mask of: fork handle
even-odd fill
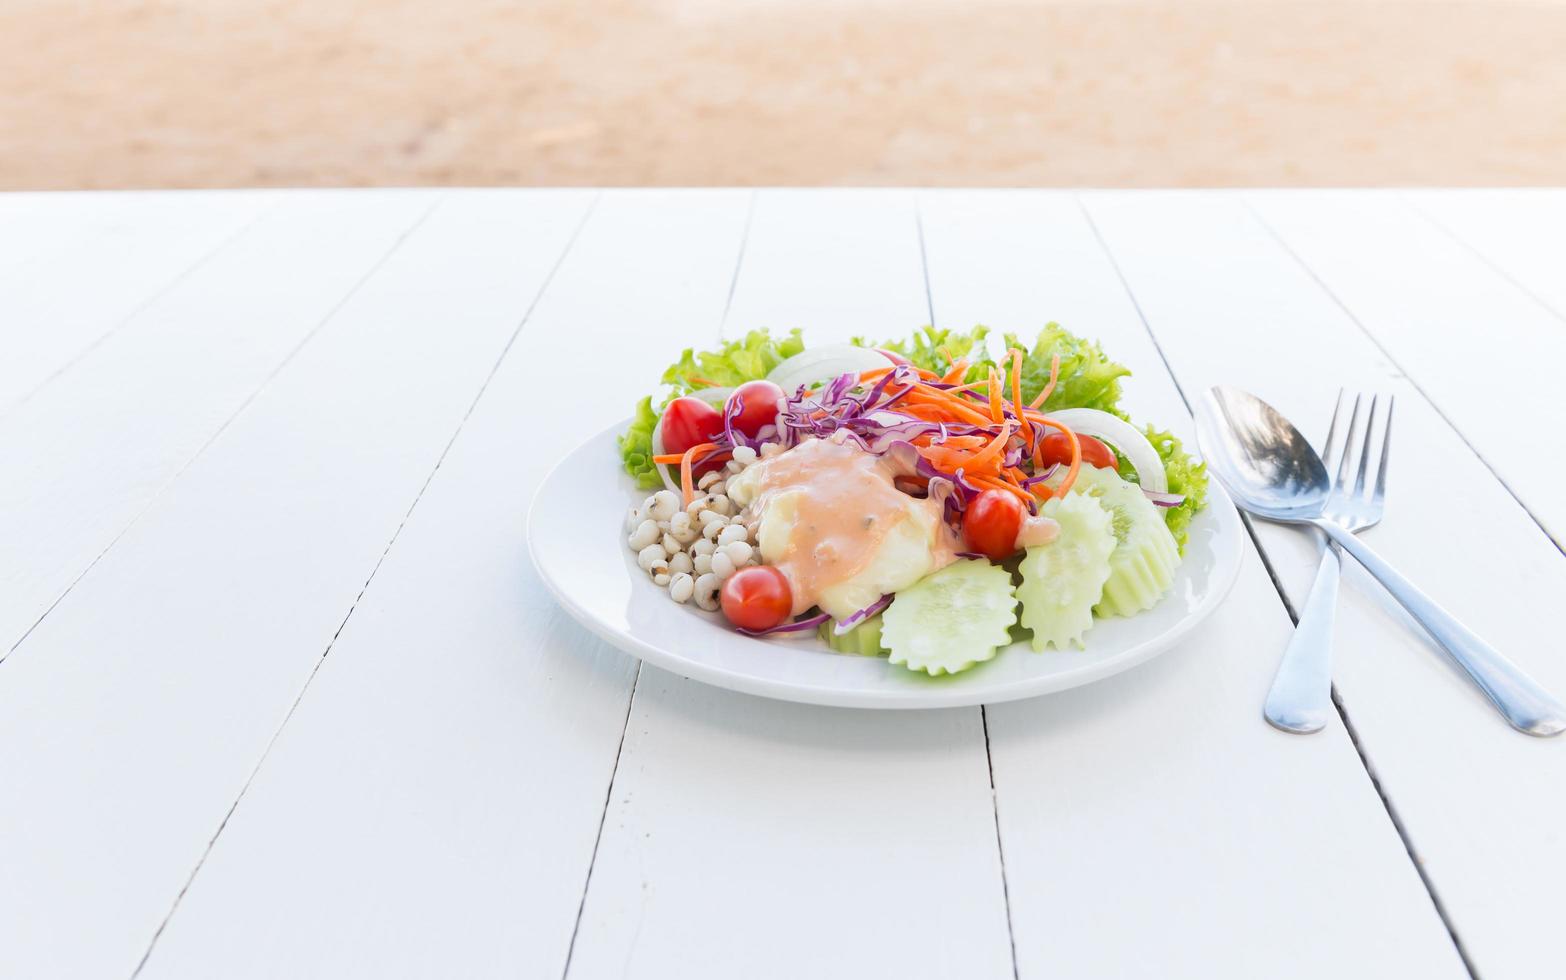
[[[1331,701],[1331,654],[1335,613],[1340,573],[1339,552],[1329,543],[1324,546],[1315,579],[1286,648],[1264,705],[1264,715],[1269,723],[1283,731],[1300,734],[1314,733],[1324,727],[1333,713]]]
[[[1544,737],[1557,735],[1566,730],[1566,708],[1513,663],[1492,648],[1403,576],[1353,534],[1322,518],[1308,522],[1322,531],[1363,565],[1451,656],[1514,728],[1527,734]]]

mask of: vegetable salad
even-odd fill
[[[933,675],[955,673],[992,658],[1017,635],[1028,635],[1035,650],[1080,648],[1096,617],[1134,615],[1156,604],[1172,585],[1192,517],[1205,503],[1206,473],[1171,433],[1132,425],[1119,407],[1121,379],[1130,374],[1093,344],[1051,323],[1029,345],[1013,334],[923,328],[909,339],[806,347],[798,330],[779,336],[760,329],[710,351],[687,350],[663,373],[664,398],[643,398],[619,445],[625,471],[650,495],[627,517],[627,540],[641,568],[675,600],[721,612],[740,631],[767,636],[822,636],[835,651],[887,656],[892,664]]]

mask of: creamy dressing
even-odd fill
[[[782,571],[792,586],[795,615],[817,604],[839,618],[956,560],[957,538],[943,521],[939,502],[911,497],[894,487],[894,478],[903,474],[892,460],[867,454],[856,446],[818,438],[753,465],[731,482],[730,495],[748,507],[747,519],[762,522],[759,532],[763,557]],[[928,560],[898,561],[896,570],[877,567],[876,560],[893,532],[901,544],[916,535]],[[857,576],[867,579],[861,588],[837,589]]]

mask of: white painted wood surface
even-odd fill
[[[1188,394],[1215,383],[1242,383],[1323,439],[1337,387],[1391,393],[1397,397],[1386,519],[1365,538],[1441,601],[1554,692],[1566,692],[1566,664],[1546,613],[1566,591],[1566,560],[1443,419],[1394,365],[1235,196],[1210,194],[1113,194],[1088,197],[1090,210]],[[1491,980],[1547,974],[1558,946],[1552,939],[1557,884],[1566,874],[1566,846],[1557,817],[1566,807],[1566,742],[1529,739],[1512,732],[1374,584],[1350,566],[1338,613],[1334,682],[1368,761],[1479,975]],[[1257,523],[1257,534],[1295,609],[1303,603],[1316,558],[1314,543],[1294,530]],[[1336,195],[1311,195],[1325,211]],[[1401,259],[1389,255],[1381,264],[1395,270]],[[1413,240],[1398,252],[1418,254]]]
[[[1308,740],[1281,734],[1259,721],[1259,708],[1290,627],[1287,613],[1258,558],[1252,553],[1232,596],[1194,643],[1141,669],[1065,695],[987,708],[1019,972],[1023,976],[1209,977],[1218,949],[1230,974],[1251,977],[1394,976],[1459,977],[1464,970],[1344,729],[1336,723]],[[1025,339],[1048,319],[1100,340],[1108,352],[1135,372],[1125,383],[1125,406],[1139,422],[1155,421],[1192,440],[1190,417],[1145,327],[1073,194],[940,192],[925,195],[923,214],[936,323],[951,326],[1014,324]],[[1334,883],[1353,878],[1354,890]]]
[[[1189,431],[1181,399],[1219,380],[1255,389],[1319,436],[1338,384],[1398,393],[1389,517],[1371,540],[1544,682],[1566,692],[1566,670],[1542,612],[1566,590],[1566,559],[1539,527],[1560,524],[1546,480],[1494,399],[1473,398],[1474,349],[1508,350],[1519,405],[1562,415],[1560,387],[1539,384],[1559,345],[1557,192],[1345,194],[1070,194],[832,190],[750,191],[0,195],[0,379],[29,392],[0,413],[0,654],[0,829],[0,976],[52,976],[1039,977],[1464,976],[1466,960],[1485,979],[1548,975],[1558,958],[1552,884],[1566,872],[1561,745],[1512,734],[1363,575],[1346,577],[1335,682],[1360,753],[1340,724],[1305,740],[1267,729],[1259,707],[1289,625],[1278,591],[1254,557],[1228,605],[1179,652],[1088,690],[994,709],[885,716],[774,703],[705,688],[624,659],[567,621],[539,590],[520,538],[527,498],[551,458],[628,407],[583,397],[571,364],[631,397],[682,347],[758,326],[801,326],[814,341],[980,321],[1030,332],[1049,318],[1096,337],[1137,371],[1126,402],[1135,415]],[[1297,532],[1258,524],[1257,539],[1290,604],[1303,601],[1315,546]]]

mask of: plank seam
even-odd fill
[[[604,805],[589,862],[561,976],[563,980],[568,976],[590,888],[592,876],[613,793],[615,779],[629,728],[632,707],[638,691],[643,662],[638,660],[616,753],[606,790]],[[723,339],[729,314],[743,266],[759,191],[752,190],[748,199],[746,216],[742,227],[740,243],[719,325],[718,338]]]
[[[0,418],[4,418],[21,407],[40,392],[129,325],[155,304],[204,267],[258,224],[263,218],[277,210],[281,202],[269,202],[263,206],[249,219],[241,222],[232,232],[224,236],[189,266],[174,276],[133,307],[106,330],[73,355],[64,363],[11,404],[0,409]]]
[[[1329,299],[1386,359],[1489,472],[1541,532],[1562,554],[1566,556],[1566,539],[1556,540],[1537,515],[1532,511],[1495,467],[1412,375],[1368,327],[1288,243],[1246,195],[1240,195],[1242,204],[1265,231],[1301,268]]]
[[[1566,322],[1566,316],[1479,248],[1465,239],[1433,213],[1405,194],[1399,198],[1403,204],[1419,215],[1480,261],[1499,277],[1515,288],[1556,319]]]
[[[21,635],[0,658],[1,666],[52,613],[74,589],[157,503],[191,466],[209,449],[310,342],[362,288],[400,247],[406,239],[426,221],[442,200],[438,198],[408,227],[348,290],[341,299],[330,308],[229,416],[157,490],[147,502],[80,572]]]
[[[414,497],[403,517],[391,535],[361,588],[287,711],[206,846],[153,936],[131,976],[135,980],[149,960],[159,939],[172,919],[220,837],[266,762],[281,735],[301,704],[309,688],[373,581],[461,433],[578,237],[582,228],[595,209],[599,199],[596,194],[579,220],[565,246],[499,354]],[[442,199],[436,201],[398,241],[398,246],[435,211]]]
[[[1332,692],[1332,701],[1364,771],[1424,888],[1435,912],[1445,928],[1464,967],[1474,980],[1479,979],[1431,881],[1425,874],[1412,842],[1390,799],[1384,792],[1334,685]],[[1078,204],[1102,250],[1114,270],[1144,327],[1163,361],[1173,384],[1189,412],[1190,404],[1128,280],[1094,220],[1081,195],[1076,194]],[[1241,517],[1287,614],[1297,624],[1297,617],[1289,601],[1248,516],[1242,513]]]
[[[986,705],[979,705],[983,738],[997,853],[1013,980],[1019,980],[1019,970],[1008,876],[1006,868],[992,753],[988,726]],[[935,328],[933,296],[922,215],[922,196],[915,195],[915,220],[930,328]]]
[[[561,976],[565,980],[569,973],[589,892],[592,877],[606,824],[619,766],[623,753],[643,665],[642,661],[638,660],[630,694],[628,698],[620,736],[605,791],[603,807],[587,869],[580,899],[566,953]]]

